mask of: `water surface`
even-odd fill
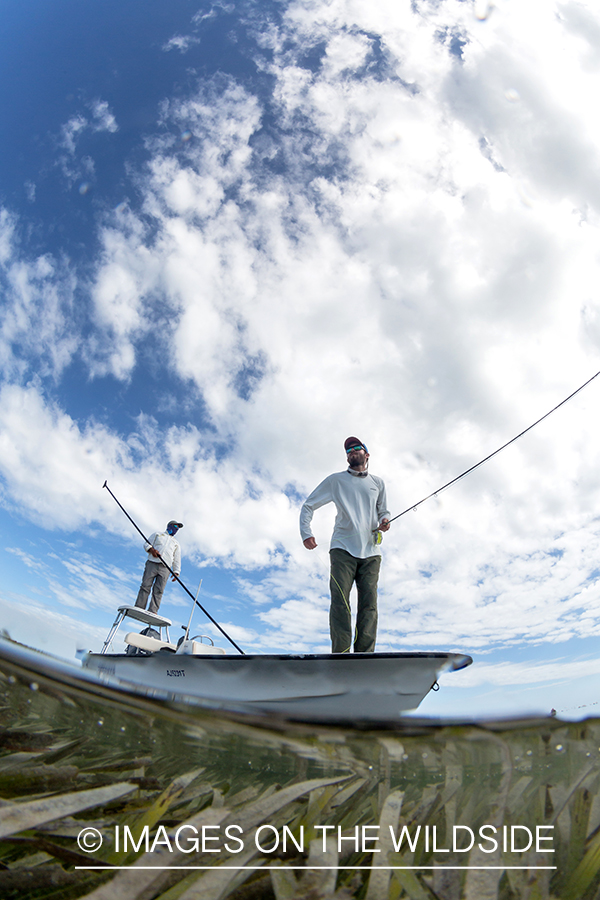
[[[111,900],[297,898],[449,900],[495,898],[596,898],[600,887],[600,720],[564,723],[552,718],[492,723],[453,723],[408,719],[367,729],[301,724],[127,695],[103,686],[55,678],[48,669],[37,674],[6,658],[0,662],[2,725],[0,732],[0,897],[5,898],[92,898]]]

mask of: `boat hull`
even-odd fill
[[[400,653],[288,655],[256,655],[190,656],[163,651],[147,656],[89,653],[82,660],[84,668],[106,682],[150,695],[165,694],[179,700],[205,701],[261,713],[270,713],[297,720],[332,721],[369,721],[393,719],[405,712],[416,709],[435,684],[441,671],[463,668],[472,662],[470,656],[450,653]]]

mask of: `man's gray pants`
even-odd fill
[[[352,648],[351,610],[349,598],[352,585],[356,582],[358,597],[358,605],[353,652],[374,652],[377,632],[377,586],[382,556],[376,555],[362,559],[354,557],[343,549],[335,548],[330,550],[330,560],[331,564],[330,577],[331,602],[329,622],[333,653],[350,652]]]
[[[167,567],[162,563],[148,560],[144,569],[142,581],[135,604],[135,606],[145,609],[149,594],[152,587],[152,595],[148,612],[157,613],[159,609],[163,593],[167,582],[169,571]]]

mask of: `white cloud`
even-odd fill
[[[191,46],[201,43],[198,37],[190,35],[185,36],[177,35],[171,38],[163,45],[162,49],[165,53],[171,50],[177,50],[182,54],[187,52]]]
[[[69,119],[61,128],[61,137],[59,143],[72,157],[75,153],[80,139],[84,132],[89,131],[99,133],[103,132],[114,133],[119,129],[114,115],[110,109],[108,102],[97,98],[88,104],[91,119],[79,113]]]
[[[90,105],[90,109],[92,116],[91,127],[94,132],[105,132],[114,133],[119,129],[114,115],[110,109],[107,101],[103,101],[99,99],[95,99]]]
[[[246,476],[232,460],[219,465],[195,428],[173,428],[163,436],[154,423],[141,420],[139,430],[122,440],[102,425],[89,423],[83,430],[68,414],[47,402],[35,384],[24,387],[6,385],[0,392],[0,419],[4,425],[0,437],[0,469],[11,496],[40,526],[73,530],[99,521],[118,534],[122,532],[122,514],[102,487],[105,478],[141,524],[171,519],[175,502],[179,519],[190,523],[186,531],[192,545],[204,555],[249,566],[264,565],[281,557],[279,546],[289,527],[290,503],[278,488]],[[149,494],[146,486],[154,485],[157,490]],[[283,534],[278,523],[283,520]]]
[[[88,120],[80,114],[74,116],[66,123],[61,127],[61,136],[60,145],[72,156],[75,152],[77,143],[79,138],[83,131],[87,129],[88,125]]]
[[[79,187],[80,193],[87,193],[91,184],[95,178],[95,164],[93,158],[86,154],[78,157],[79,146],[83,137],[92,134],[108,133],[112,134],[118,131],[118,125],[107,101],[97,98],[87,104],[89,115],[78,113],[61,126],[60,135],[56,141],[60,151],[57,162],[71,187],[78,179],[81,183]]]
[[[485,684],[502,685],[526,685],[550,682],[574,680],[578,678],[592,678],[600,674],[600,662],[596,659],[584,658],[567,660],[560,655],[555,658],[538,663],[527,662],[519,663],[502,663],[488,664],[482,662],[467,668],[455,684],[462,689],[467,689]]]
[[[128,208],[124,206],[117,214],[117,228],[106,227],[101,234],[100,272],[92,289],[94,328],[84,350],[92,376],[111,374],[120,379],[128,379],[135,364],[135,350],[131,338],[132,333],[140,343],[148,332],[164,327],[164,317],[149,300],[148,295],[155,286],[161,265],[144,241],[144,228],[141,222],[130,215]]]
[[[15,222],[14,218],[7,209],[3,208],[0,211],[0,263],[6,265],[12,255],[15,231]]]
[[[233,3],[228,3],[223,0],[219,0],[211,5],[210,9],[207,13],[203,10],[199,11],[193,16],[192,21],[193,25],[199,25],[203,22],[215,18],[221,10],[224,13],[230,13],[234,11],[235,7]]]
[[[32,601],[31,597],[24,594],[22,596],[10,597],[0,595],[0,616],[2,627],[12,639],[31,647],[42,650],[53,655],[75,661],[76,651],[80,649],[98,649],[106,636],[106,629],[88,625],[82,626],[81,622],[37,601]]]
[[[76,276],[68,260],[57,260],[46,254],[30,259],[21,250],[18,235],[18,221],[4,208],[0,213],[0,282],[3,292],[3,304],[0,316],[0,368],[5,378],[18,380],[35,373],[40,376],[57,379],[68,364],[77,348],[78,338],[71,330],[69,318],[72,313]]]

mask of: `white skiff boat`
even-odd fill
[[[176,699],[203,701],[229,708],[243,709],[249,712],[276,714],[289,719],[308,721],[370,721],[395,719],[402,713],[416,709],[429,691],[435,688],[440,672],[461,669],[471,664],[471,657],[463,654],[442,652],[254,655],[227,653],[202,635],[173,644],[169,638],[170,620],[135,607],[121,606],[100,653],[88,652],[81,658],[84,669],[104,681],[140,693],[168,695]],[[132,619],[153,629],[154,636],[132,632],[125,634],[126,653],[112,653],[112,646],[122,621]]]

